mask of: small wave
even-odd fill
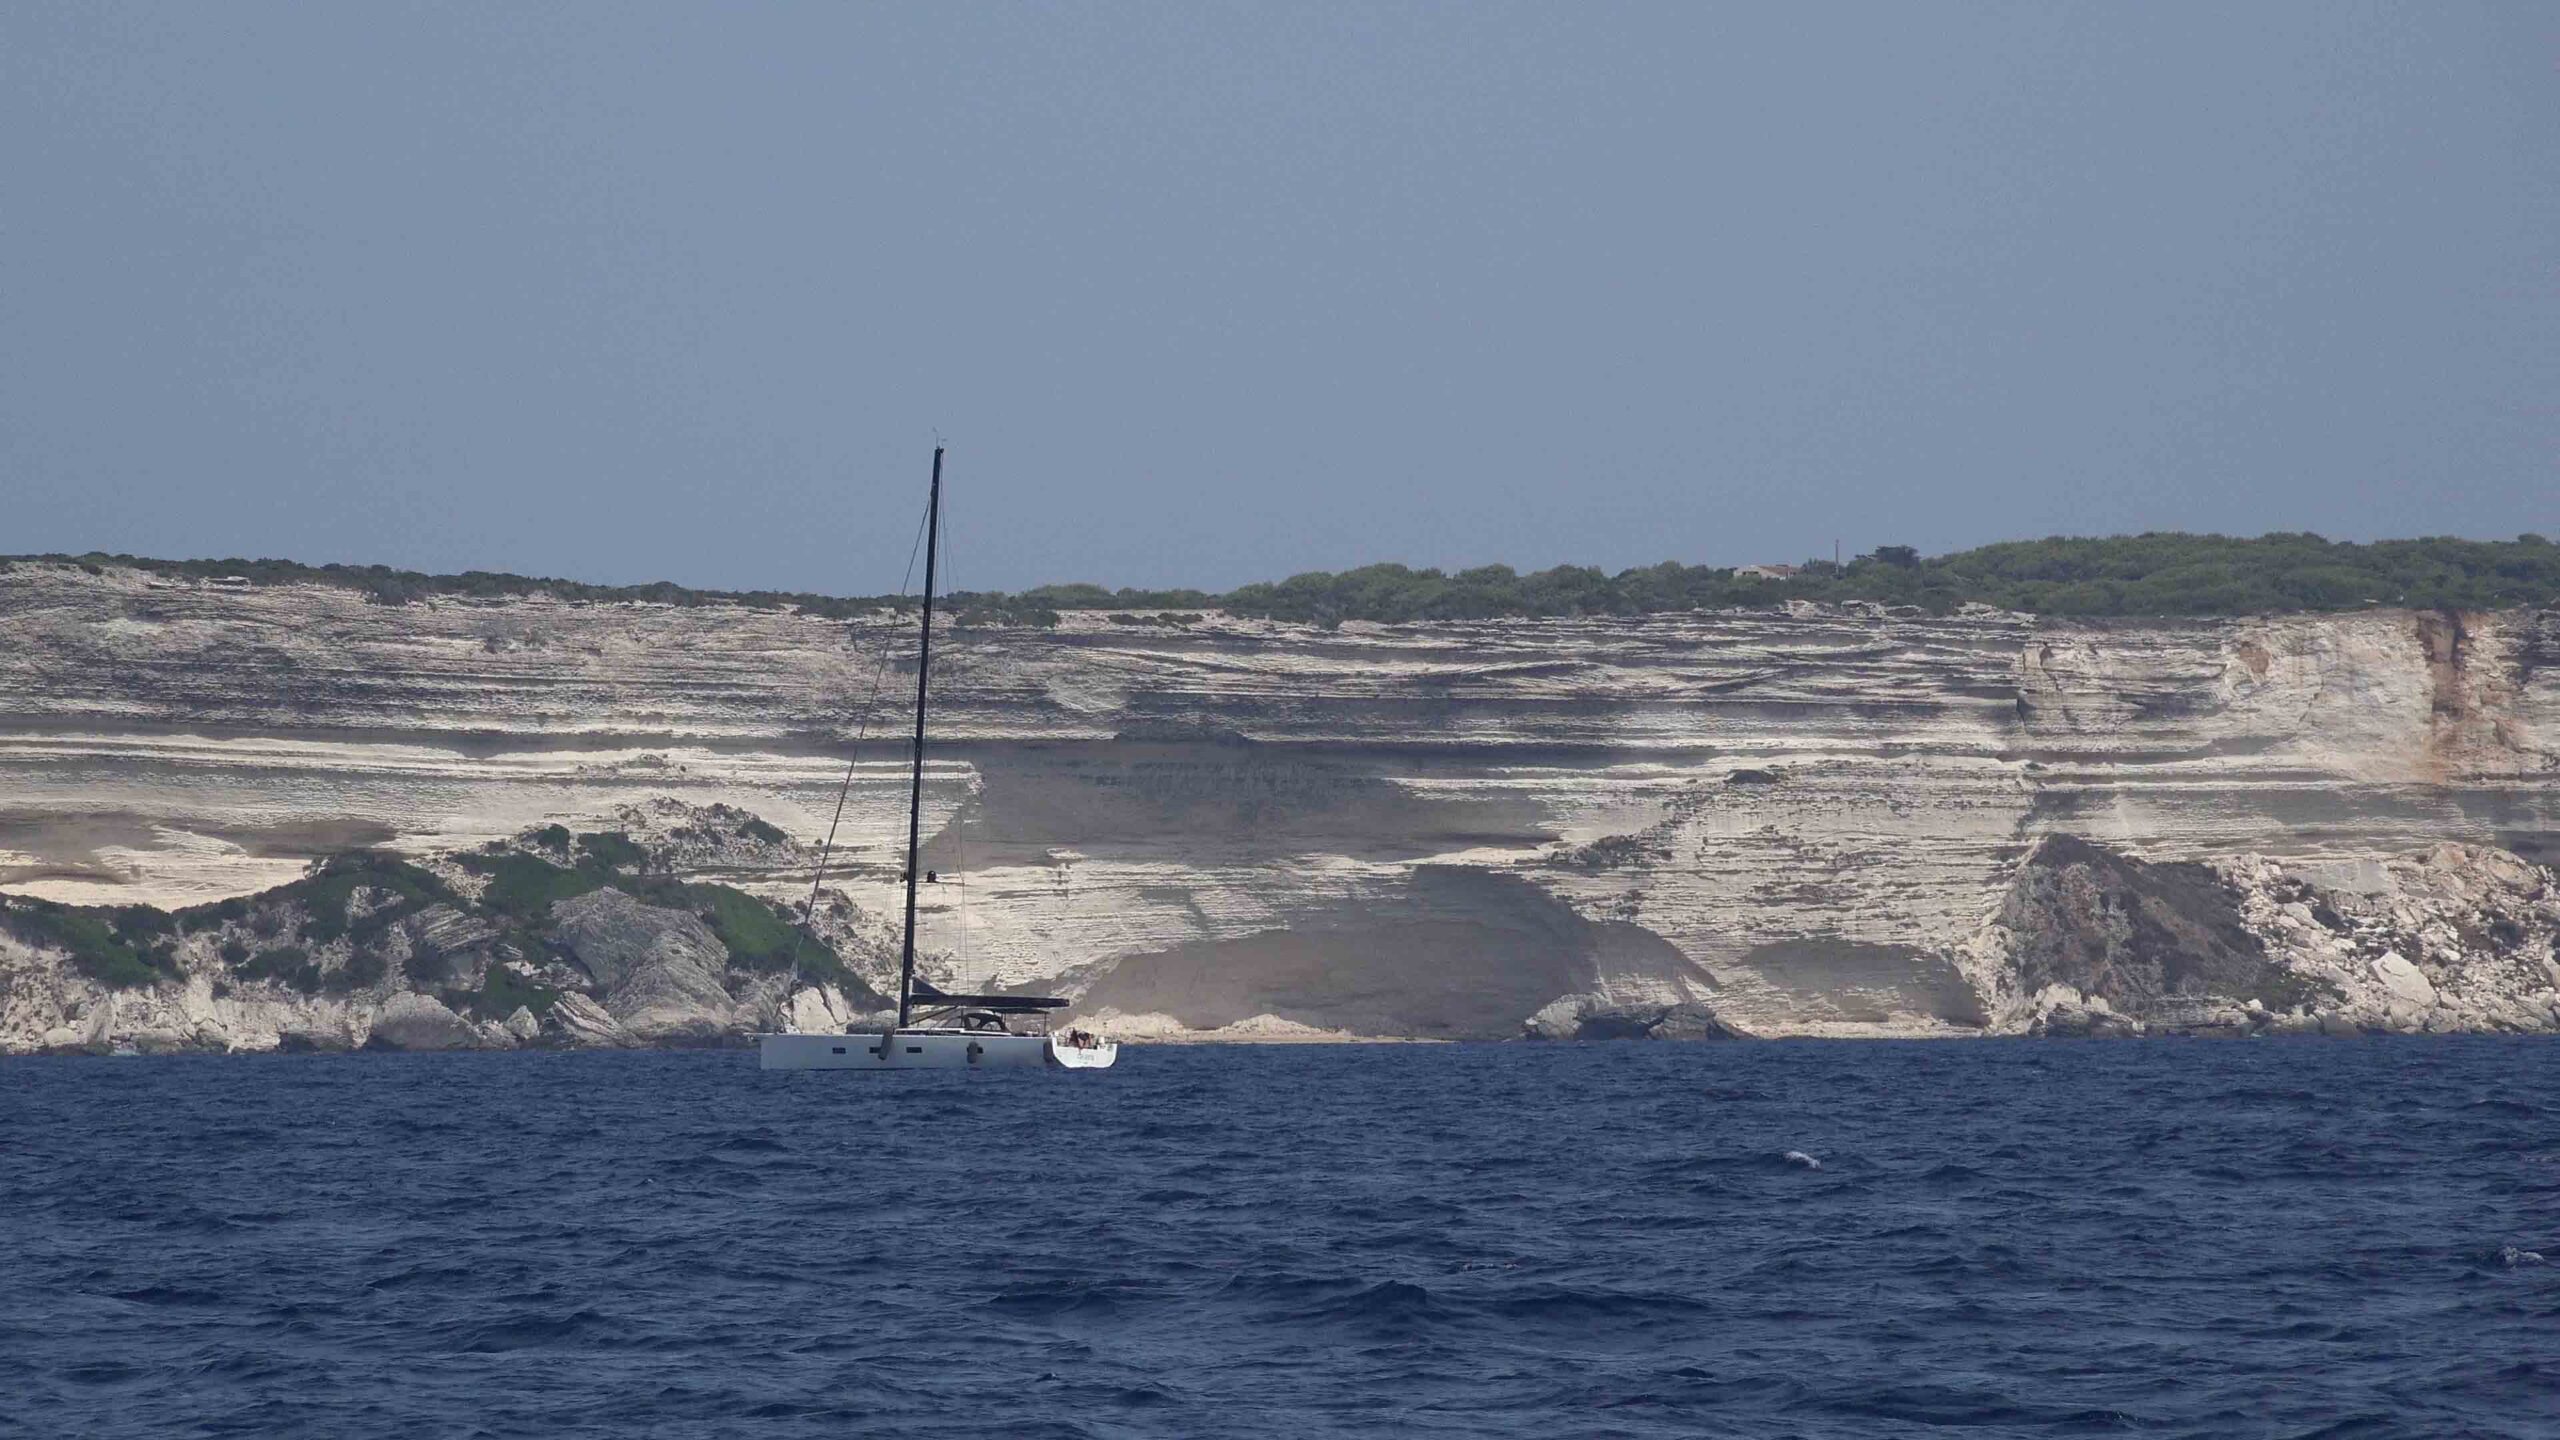
[[[1384,1281],[1328,1301],[1291,1312],[1286,1318],[1309,1323],[1353,1325],[1368,1328],[1406,1329],[1441,1322],[1451,1317],[1450,1308],[1427,1287],[1403,1281]]]
[[[417,1264],[395,1273],[364,1282],[365,1288],[371,1290],[393,1290],[417,1286],[428,1286],[445,1284],[468,1285],[476,1283],[480,1278],[470,1267],[455,1265]]]
[[[1018,1314],[1051,1317],[1072,1314],[1104,1314],[1118,1311],[1121,1297],[1137,1287],[1112,1279],[1061,1279],[1035,1281],[1008,1287],[986,1298],[982,1303],[987,1308]]]
[[[2480,1114],[2492,1114],[2528,1119],[2537,1118],[2543,1113],[2540,1108],[2530,1103],[2512,1098],[2492,1097],[2472,1101],[2460,1108],[2466,1112]]]
[[[486,1354],[541,1347],[585,1333],[603,1322],[603,1316],[596,1310],[581,1308],[562,1315],[526,1315],[458,1328],[456,1351],[467,1354]]]
[[[143,1377],[146,1373],[141,1367],[111,1360],[70,1364],[60,1371],[62,1378],[75,1384],[98,1386],[117,1385]]]
[[[113,1293],[112,1298],[137,1304],[182,1307],[206,1307],[227,1304],[230,1297],[214,1291],[196,1288],[173,1286],[147,1286],[141,1288]]]
[[[1334,1294],[1358,1288],[1362,1282],[1351,1277],[1306,1275],[1292,1272],[1244,1272],[1231,1276],[1215,1292],[1228,1298],[1260,1298],[1297,1299],[1312,1295]]]
[[[2292,1087],[2241,1087],[2221,1093],[2220,1103],[2259,1103],[2294,1106],[2327,1106],[2333,1103],[2333,1098],[2308,1089]]]
[[[2035,1426],[2055,1431],[2134,1429],[2141,1423],[2137,1416],[2110,1409],[2026,1404],[1998,1391],[1929,1384],[1872,1387],[1821,1397],[1804,1408],[1934,1427]]]
[[[1652,1320],[1714,1312],[1720,1307],[1702,1297],[1661,1290],[1638,1290],[1541,1284],[1510,1290],[1478,1303],[1478,1308],[1490,1316],[1533,1321],[1571,1320],[1584,1323],[1609,1320]]]

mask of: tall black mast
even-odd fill
[[[943,448],[938,445],[934,453],[928,512],[928,527],[917,689],[905,894],[905,919],[897,1023],[901,1029],[908,1025],[911,1017],[915,956],[915,933],[918,884],[920,877],[920,820],[926,738],[926,719],[936,558],[938,554],[938,520]]]

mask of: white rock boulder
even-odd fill
[[[2387,952],[2372,963],[2372,972],[2395,1000],[2420,1009],[2432,1008],[2437,1002],[2437,992],[2431,981],[2408,960],[2396,952]]]
[[[406,1050],[439,1050],[476,1047],[481,1041],[476,1027],[432,996],[404,992],[390,997],[373,1018],[368,1044]]]
[[[697,916],[685,911],[653,906],[609,887],[555,905],[555,939],[569,950],[603,990],[602,1007],[628,1036],[645,1041],[710,1040],[729,1034],[736,1024],[736,1005],[723,983],[729,954],[718,938]]]

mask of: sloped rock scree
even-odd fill
[[[2068,836],[2047,836],[2027,859],[1974,949],[1997,959],[1983,983],[2005,999],[1993,1028],[2032,1035],[2104,1036],[2149,1033],[2346,1035],[2370,1032],[2546,1032],[2560,1030],[2560,875],[2503,850],[2448,844],[2386,862],[2372,890],[2331,889],[2264,856],[2240,856],[2205,864],[2144,862]]]
[[[2170,1010],[2180,1001],[2216,999],[2286,1007],[2312,1000],[2316,987],[2271,959],[2241,914],[2239,897],[2211,867],[2194,863],[2144,863],[2070,836],[2052,834],[2038,843],[2001,905],[1998,921],[2019,939],[2014,952],[2020,990],[2031,994],[2059,984],[2123,1010]]]
[[[2331,992],[2318,1006],[2325,1031],[2536,1032],[2560,1029],[2560,874],[2505,850],[2447,843],[2385,862],[2378,887],[2368,892],[2327,891],[2261,857],[2242,857],[2219,866],[2240,895],[2251,924],[2294,971]]]

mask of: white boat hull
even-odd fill
[[[1104,1042],[1088,1047],[1072,1046],[1048,1036],[950,1030],[910,1030],[892,1032],[886,1039],[878,1031],[843,1034],[778,1033],[758,1035],[760,1068],[767,1070],[864,1070],[941,1068],[1107,1068],[1116,1058],[1116,1043]]]

